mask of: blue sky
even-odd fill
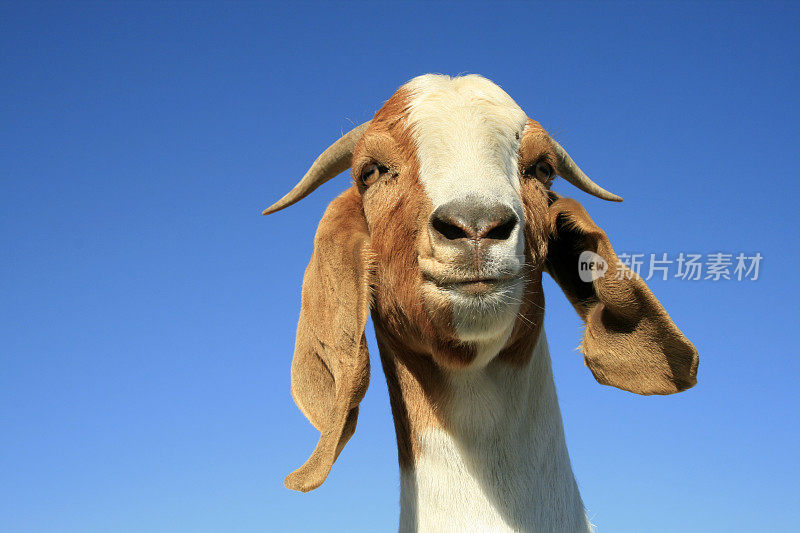
[[[640,397],[596,384],[575,350],[580,338],[580,321],[556,286],[547,280],[547,329],[570,454],[585,503],[598,532],[785,531],[795,528],[800,504],[797,486],[800,442],[796,313],[800,273],[798,222],[800,8],[787,3],[493,3],[489,4],[19,3],[0,3],[0,245],[0,529],[7,532],[274,531],[387,531],[396,528],[399,489],[394,436],[387,395],[371,330],[372,384],[362,405],[358,430],[321,489],[305,495],[283,489],[283,476],[306,460],[317,435],[290,400],[289,375],[302,273],[310,255],[314,230],[326,204],[349,183],[346,175],[333,180],[299,205],[266,219],[259,212],[290,188],[317,154],[354,122],[366,121],[404,81],[423,72],[480,73],[497,82],[554,135],[596,181],[626,198],[623,204],[602,203],[560,182],[555,190],[579,199],[621,252],[762,253],[758,281],[651,281],[649,285],[702,355],[697,387],[671,397]]]

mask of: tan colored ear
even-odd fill
[[[337,198],[329,205],[319,225],[314,242],[314,250],[303,280],[301,310],[291,371],[291,392],[300,410],[321,433],[317,446],[305,464],[287,476],[285,482],[286,488],[307,492],[320,486],[327,476],[335,460],[355,430],[359,403],[367,390],[369,379],[369,358],[364,331],[369,311],[372,262],[368,232],[359,196],[353,188]]]
[[[605,233],[594,223],[581,205],[575,200],[553,196],[554,200],[550,207],[550,221],[552,225],[546,268],[562,289],[585,323],[584,337],[580,349],[587,365],[599,383],[639,394],[670,394],[682,391],[695,385],[698,362],[698,354],[691,342],[682,334],[642,279],[626,267],[621,265]],[[608,269],[602,277],[583,282],[579,274],[579,256],[585,250],[599,255],[606,263]]]

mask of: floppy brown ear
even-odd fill
[[[354,189],[350,189],[330,203],[319,225],[314,242],[314,250],[303,280],[301,309],[291,370],[291,392],[299,408],[322,435],[307,462],[285,478],[286,488],[306,492],[317,488],[326,478],[335,460],[355,430],[359,403],[367,390],[369,379],[369,358],[364,331],[370,306],[372,261],[368,232],[360,197]]]
[[[574,200],[554,196],[549,209],[551,228],[546,268],[562,289],[585,323],[584,337],[580,347],[586,364],[598,382],[639,394],[670,394],[682,391],[695,385],[698,362],[698,354],[692,343],[682,334],[642,279],[620,263],[605,233],[594,223],[581,205]],[[593,280],[584,281],[579,274],[579,256],[586,250],[600,256],[608,266],[604,275]]]

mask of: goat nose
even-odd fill
[[[452,201],[440,206],[435,209],[430,218],[430,225],[436,238],[443,238],[452,241],[463,239],[478,241],[483,239],[496,240],[507,240],[511,235],[518,222],[518,217],[510,207],[499,203],[487,205],[483,202],[467,199]]]

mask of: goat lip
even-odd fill
[[[483,294],[491,291],[501,284],[501,280],[477,280],[473,281],[470,281],[453,284],[451,287],[463,293],[472,295]]]
[[[477,295],[489,293],[514,282],[518,278],[514,277],[507,277],[503,278],[481,278],[433,280],[432,278],[427,280],[442,290],[452,290],[469,295]]]

